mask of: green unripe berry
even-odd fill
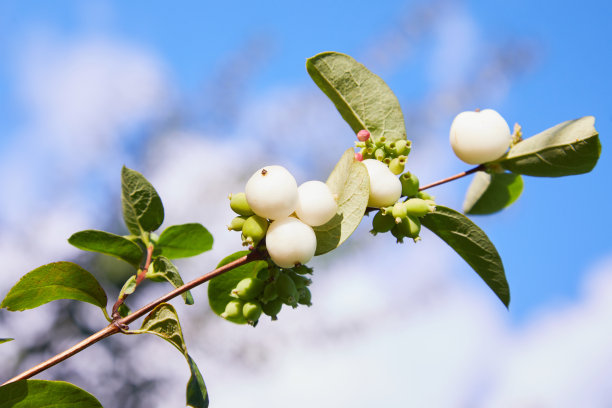
[[[382,161],[384,160],[386,156],[383,148],[378,148],[374,153],[374,158],[375,156],[376,160]]]
[[[276,281],[276,286],[279,297],[283,302],[287,304],[295,307],[297,304],[298,294],[296,286],[293,280],[289,276],[284,273],[281,273]]]
[[[389,141],[385,142],[384,148],[388,156],[389,155],[394,155],[395,151],[395,141]]]
[[[243,235],[246,243],[254,246],[265,237],[270,222],[266,219],[257,215],[253,215],[248,218],[244,223],[242,230]]]
[[[261,298],[262,302],[267,303],[274,300],[278,298],[278,294],[275,282],[269,282],[264,288]]]
[[[299,275],[291,270],[284,271],[293,281],[297,289],[303,288],[310,285],[312,282],[312,280],[303,276]]]
[[[392,211],[392,215],[395,221],[398,225],[401,221],[401,219],[407,216],[407,210],[406,206],[404,202],[397,202],[393,207]]]
[[[406,140],[397,140],[395,143],[395,151],[396,155],[408,155],[410,151],[410,143]]]
[[[252,324],[258,320],[261,315],[262,311],[262,304],[259,302],[246,302],[243,307],[242,313],[244,317],[247,321]]]
[[[420,198],[424,200],[434,200],[434,198],[436,197],[432,196],[426,192],[423,191],[419,191],[417,195],[417,198]]]
[[[264,281],[254,278],[243,278],[232,291],[232,295],[237,297],[243,300],[251,300],[257,297],[262,291],[264,287]]]
[[[405,164],[405,156],[401,156],[403,157],[397,157],[391,160],[389,164],[389,168],[393,174],[397,175],[401,174],[404,170]]]
[[[233,320],[238,319],[239,321],[242,316],[243,302],[239,300],[233,300],[228,303],[224,311],[220,316],[228,320]]]
[[[403,243],[403,238],[406,236],[403,231],[402,224],[395,224],[394,222],[395,225],[391,230],[392,235],[396,238],[398,244],[399,243]]]
[[[402,219],[402,222],[398,225],[400,228],[404,236],[415,239],[416,240],[419,236],[420,231],[421,229],[421,225],[420,220],[416,217],[410,215]]]
[[[238,216],[233,219],[232,220],[228,226],[228,230],[233,231],[242,231],[243,226],[248,216]]]
[[[311,293],[309,289],[305,287],[298,289],[298,292],[299,296],[298,303],[303,305],[310,306],[312,305],[311,300]]]
[[[283,303],[280,299],[276,299],[262,305],[262,309],[263,313],[271,317],[272,319],[273,320],[277,320],[277,316],[280,311],[281,311],[283,304]]]
[[[402,196],[412,197],[418,194],[419,185],[419,181],[417,177],[409,172],[406,172],[400,176],[400,181],[402,185]]]
[[[411,198],[405,202],[406,210],[407,214],[419,217],[427,214],[435,210],[435,206],[425,200],[418,198]]]
[[[247,216],[253,215],[254,213],[251,208],[247,202],[245,192],[234,194],[230,194],[229,198],[230,200],[230,206],[232,210],[236,213],[240,215]]]
[[[313,269],[305,265],[300,265],[293,268],[292,269],[294,272],[301,275],[312,274],[313,270]]]
[[[377,212],[373,219],[372,224],[373,229],[370,231],[374,236],[378,233],[383,233],[387,232],[391,230],[395,224],[395,220],[391,213],[391,212],[381,210],[381,211]]]

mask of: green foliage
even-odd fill
[[[122,207],[124,220],[129,231],[136,236],[141,236],[143,233],[157,230],[162,224],[164,217],[164,211],[161,199],[154,188],[141,173],[130,169],[124,166],[122,170]]]
[[[213,244],[213,237],[205,227],[198,223],[187,223],[189,224],[174,225],[167,228],[162,232],[156,244],[156,252],[160,250],[160,254],[169,259],[174,259],[195,256],[211,249]]]
[[[504,158],[499,164],[504,168],[518,174],[545,177],[556,177],[586,173],[592,170],[597,163],[601,150],[601,145],[599,140],[598,133],[594,127],[594,117],[588,116],[582,118],[564,122],[520,142],[513,146]]]
[[[137,267],[141,261],[143,254],[142,249],[135,243],[124,237],[103,231],[93,230],[85,230],[73,234],[67,241],[72,245],[83,250],[97,252],[116,257],[127,262],[132,265]]]
[[[354,151],[351,147],[342,156],[331,173],[326,183],[332,192],[338,196],[338,207],[337,214],[325,224],[314,228],[317,240],[317,246],[315,255],[320,255],[328,252],[338,247],[354,232],[363,217],[369,198],[369,178],[366,166],[354,159]]]
[[[392,91],[384,81],[350,56],[335,52],[323,52],[308,59],[306,65],[308,73],[321,90],[330,98],[344,119],[351,127],[355,133],[362,129],[368,130],[375,142],[383,136],[389,141],[406,139],[406,135],[404,119],[398,100]]]
[[[0,387],[0,408],[39,408],[43,407],[56,408],[102,408],[101,404],[93,395],[74,385],[63,381],[25,380],[13,382]]]
[[[157,335],[171,344],[184,355],[188,363],[191,374],[186,393],[188,406],[196,408],[206,408],[209,404],[207,389],[201,374],[196,364],[189,355],[187,349],[178,317],[176,311],[172,305],[166,303],[162,303],[155,308],[144,320],[140,330],[131,333],[151,333]]]
[[[12,338],[0,338],[0,344],[12,341],[15,339]]]
[[[107,296],[93,275],[76,264],[69,262],[56,262],[39,267],[23,276],[17,284],[11,289],[2,302],[0,307],[12,311],[21,311],[34,308],[54,300],[63,299],[72,299],[90,303],[104,309],[107,303]]]
[[[484,232],[465,216],[449,208],[437,206],[435,211],[425,216],[421,219],[422,224],[436,234],[450,246],[471,266],[507,307],[509,306],[510,298],[509,288],[501,259],[496,249]]]
[[[500,211],[515,202],[521,194],[523,190],[523,181],[521,175],[512,173],[490,173],[478,171],[468,189],[463,206],[463,211],[467,214],[490,214]]]
[[[209,282],[208,289],[208,295],[209,303],[213,312],[220,316],[223,314],[228,303],[237,299],[230,295],[232,291],[241,280],[245,278],[257,278],[257,273],[261,270],[267,268],[267,263],[264,261],[255,261],[240,266],[214,278]],[[220,267],[227,264],[248,254],[248,251],[239,251],[221,260],[217,267]],[[226,319],[238,324],[246,324],[247,320],[241,315],[234,317]]]
[[[146,274],[146,278],[156,281],[167,281],[176,288],[181,287],[184,283],[175,265],[167,258],[160,256],[155,259],[151,264]],[[194,303],[194,300],[189,290],[181,294],[186,304],[190,305]]]

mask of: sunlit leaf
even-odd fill
[[[363,217],[369,199],[369,176],[366,168],[361,162],[354,160],[354,151],[351,147],[344,153],[327,180],[327,184],[332,192],[338,196],[338,210],[336,215],[324,225],[313,228],[317,238],[317,246],[315,255],[320,255],[328,252],[338,247],[354,232]]]
[[[166,303],[157,306],[144,320],[140,330],[132,332],[135,333],[152,333],[162,338],[171,344],[184,355],[188,363],[191,374],[186,391],[187,405],[196,408],[206,408],[209,404],[207,389],[201,374],[196,364],[188,354],[178,316],[173,306]]]
[[[12,338],[0,338],[0,344],[12,341],[15,339]]]
[[[173,285],[176,289],[184,284],[184,283],[175,265],[168,259],[162,256],[155,259],[151,264],[148,271],[147,270],[146,278],[156,281],[166,281]],[[186,304],[190,305],[194,303],[194,301],[190,291],[186,291],[181,295],[183,298]]]
[[[236,299],[230,296],[231,292],[242,279],[249,277],[255,278],[260,270],[267,267],[266,261],[254,261],[235,268],[220,275],[214,278],[209,282],[208,289],[208,297],[211,308],[216,315],[221,315],[225,310],[226,305],[231,301]],[[240,251],[229,256],[223,259],[216,267],[220,267],[244,256],[248,254],[248,251]],[[226,319],[238,324],[245,324],[248,322],[242,316],[233,318]]]
[[[101,308],[105,308],[107,301],[107,297],[104,291],[94,276],[80,266],[70,262],[57,262],[42,266],[24,275],[14,287],[7,294],[0,307],[13,311],[20,311],[34,308],[52,301],[60,299],[72,299],[90,303]]]
[[[510,173],[490,173],[479,171],[475,175],[467,192],[463,207],[463,211],[467,214],[489,214],[497,212],[510,205],[521,195],[523,188],[523,181],[521,175]]]
[[[406,135],[404,119],[398,100],[392,91],[384,81],[350,56],[335,52],[323,52],[308,59],[306,65],[308,73],[321,90],[330,98],[344,119],[351,127],[355,133],[362,129],[367,129],[375,141],[384,136],[388,141],[406,139]]]
[[[164,217],[164,211],[161,199],[154,188],[141,173],[130,169],[124,166],[122,170],[122,205],[124,220],[129,231],[134,235],[139,236],[144,232],[149,232],[157,230],[162,224]]]
[[[68,242],[79,249],[101,253],[115,257],[125,261],[134,266],[138,266],[144,253],[137,244],[124,237],[103,231],[93,230],[85,230],[73,234],[68,240]]]
[[[70,383],[59,381],[33,380],[29,379],[10,383],[0,387],[0,408],[102,408],[101,404],[94,396],[82,389]]]
[[[189,224],[175,225],[169,227],[164,230],[157,241],[156,250],[160,250],[160,254],[170,259],[189,257],[198,255],[212,248],[213,238],[209,231],[199,223],[190,223]]]
[[[422,224],[436,234],[460,255],[486,283],[504,304],[507,308],[510,301],[510,293],[503,266],[502,261],[495,247],[483,231],[465,216],[449,208],[437,205],[435,211],[428,214],[422,218]]]
[[[551,177],[556,177],[586,173],[592,170],[596,164],[600,155],[601,147],[597,131],[594,126],[595,117],[590,116],[564,122],[520,142],[510,149],[506,157],[499,163],[502,167],[515,173],[532,176]]]

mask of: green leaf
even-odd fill
[[[543,177],[556,177],[586,173],[592,170],[596,164],[600,155],[601,149],[598,133],[594,127],[595,118],[590,116],[564,122],[520,142],[511,148],[500,164],[504,168],[518,174]]]
[[[309,74],[318,87],[330,98],[344,119],[356,133],[360,130],[367,129],[375,141],[383,136],[390,141],[406,139],[406,134],[403,114],[397,98],[385,82],[351,57],[347,55],[335,52],[324,52],[307,59],[306,67]]]
[[[465,216],[449,208],[437,205],[435,211],[426,215],[421,220],[423,225],[436,234],[452,248],[471,266],[507,307],[510,301],[510,293],[501,259],[496,249],[487,236],[481,229]]]
[[[510,205],[521,195],[523,188],[523,181],[520,175],[512,173],[490,173],[479,171],[476,174],[467,192],[463,207],[463,211],[467,214],[489,214],[497,212]]]
[[[0,338],[0,344],[12,341],[15,339],[12,338]]]
[[[92,395],[84,390],[70,383],[59,381],[33,380],[23,380],[11,383],[0,387],[0,408],[93,408],[102,407],[101,403]]]
[[[119,298],[121,298],[125,295],[129,295],[133,293],[135,290],[137,285],[136,284],[136,280],[137,276],[136,275],[132,275],[127,279],[122,288],[119,295]]]
[[[54,300],[63,299],[72,299],[90,303],[104,309],[107,303],[107,297],[104,291],[94,276],[80,266],[70,262],[57,262],[42,266],[24,275],[20,280],[9,292],[3,301],[0,307],[12,311],[20,311],[34,308]]]
[[[167,281],[176,288],[181,287],[184,283],[175,265],[167,258],[160,256],[155,259],[151,264],[148,271],[147,270],[146,278],[156,281]],[[189,290],[181,295],[183,298],[186,304],[190,305],[194,303],[194,300]]]
[[[124,237],[103,231],[93,230],[85,230],[73,234],[67,241],[72,245],[83,250],[97,252],[116,257],[127,262],[132,265],[137,267],[139,264],[144,253],[137,244]]]
[[[366,168],[361,162],[354,160],[354,151],[351,147],[343,155],[331,173],[326,183],[334,194],[338,195],[338,210],[336,215],[324,225],[313,228],[317,238],[317,246],[315,255],[320,255],[328,252],[338,247],[353,233],[363,218],[369,197],[369,176]]]
[[[164,217],[164,211],[161,199],[154,188],[141,173],[130,169],[124,166],[122,170],[122,205],[124,220],[129,231],[133,234],[139,236],[143,233],[157,230],[162,224]]]
[[[225,310],[226,305],[231,301],[236,299],[230,296],[231,292],[242,279],[249,277],[255,278],[259,271],[267,267],[267,262],[263,261],[254,261],[237,267],[218,276],[210,280],[208,287],[208,297],[210,306],[214,313],[221,315]],[[218,268],[235,260],[247,255],[250,251],[240,251],[226,257],[216,266]],[[238,324],[247,324],[246,319],[241,317],[239,318],[226,319]]]
[[[212,248],[213,238],[209,231],[203,225],[196,223],[187,223],[189,224],[176,225],[166,228],[161,234],[156,245],[156,249],[160,250],[162,255],[170,259],[189,257],[198,255]]]
[[[173,306],[166,303],[162,303],[155,308],[144,320],[140,330],[132,332],[135,333],[151,333],[156,335],[167,341],[180,351],[185,357],[190,368],[191,376],[187,386],[187,405],[196,408],[206,408],[209,404],[207,389],[201,374],[197,366],[193,360],[188,354],[177,313]]]

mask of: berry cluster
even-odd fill
[[[302,265],[297,266],[290,269],[281,268],[270,262],[267,268],[260,270],[255,278],[243,278],[230,293],[236,299],[229,302],[221,316],[228,320],[240,323],[245,321],[249,324],[255,326],[262,313],[269,316],[275,321],[284,304],[296,308],[298,304],[311,306],[311,293],[308,287],[313,281],[303,275],[312,274],[312,269]]]
[[[397,175],[403,172],[407,155],[410,151],[411,141],[401,140],[389,142],[383,137],[373,143],[367,130],[360,130],[357,135],[359,141],[355,144],[362,147],[361,152],[356,154],[356,159],[362,161],[368,171],[370,182],[370,194],[367,207],[381,209],[374,215],[372,234],[391,232],[400,244],[405,237],[411,238],[415,241],[419,240],[421,225],[419,217],[423,217],[428,213],[435,210],[435,203],[432,197],[425,193],[419,191],[419,179],[408,171],[397,177]],[[401,197],[407,198],[400,202]]]

